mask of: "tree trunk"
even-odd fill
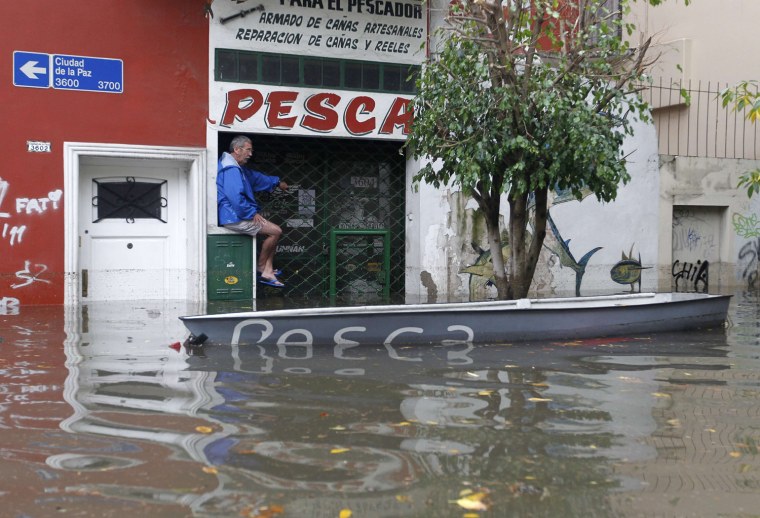
[[[527,251],[526,266],[525,276],[527,280],[526,292],[523,296],[527,296],[532,281],[535,274],[536,267],[546,234],[546,227],[548,216],[548,186],[534,191],[535,211],[533,219],[534,225],[534,229],[530,245]]]
[[[528,194],[509,198],[510,215],[509,222],[509,249],[508,264],[504,262],[500,223],[500,197],[478,196],[476,198],[485,215],[487,238],[492,260],[497,297],[502,300],[524,298],[528,295],[546,233],[548,209],[548,187],[534,191],[535,209],[534,231],[532,235],[527,231],[530,215],[530,206]]]
[[[508,282],[506,272],[506,267],[502,251],[503,245],[501,238],[500,225],[500,195],[493,196],[489,193],[475,192],[475,198],[484,214],[485,218],[488,247],[490,251],[494,276],[494,282],[497,289],[497,295],[499,299],[504,299],[507,291]]]
[[[526,241],[528,214],[528,198],[526,194],[518,196],[509,196],[510,215],[509,226],[510,249],[509,280],[509,286],[506,299],[526,298],[530,285],[531,279],[526,279],[527,264]]]

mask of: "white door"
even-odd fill
[[[187,291],[186,247],[186,177],[179,162],[156,160],[88,158],[80,163],[79,235],[80,239],[80,295],[82,301],[103,300],[184,299]]]

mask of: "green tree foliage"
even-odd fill
[[[751,80],[741,82],[733,88],[726,88],[720,94],[724,108],[731,104],[736,111],[741,111],[745,113],[747,119],[754,124],[760,117],[760,93],[758,89],[759,83],[757,80]],[[751,198],[754,193],[760,193],[760,169],[755,169],[746,173],[741,176],[737,187],[747,189],[748,196]]]
[[[499,299],[527,297],[545,236],[550,188],[568,190],[581,199],[582,189],[590,189],[600,201],[614,200],[619,185],[629,180],[621,145],[625,136],[632,134],[632,117],[648,118],[648,109],[635,89],[649,63],[645,59],[649,41],[631,47],[621,34],[633,34],[635,27],[625,23],[621,11],[627,8],[628,0],[464,0],[451,7],[443,32],[437,32],[431,55],[419,78],[419,95],[414,99],[415,120],[407,145],[414,156],[428,158],[414,181],[458,188],[475,199],[485,219],[490,251],[505,250],[505,254],[492,253],[495,282]],[[510,205],[505,244],[500,220],[502,193]]]

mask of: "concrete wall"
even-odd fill
[[[760,167],[760,161],[707,158],[662,156],[660,162],[661,187],[660,198],[660,218],[658,232],[662,254],[658,265],[661,289],[668,289],[679,280],[679,286],[692,287],[698,282],[699,272],[705,260],[709,261],[709,281],[711,289],[718,286],[757,287],[758,265],[760,249],[760,221],[758,217],[760,201],[757,197],[749,198],[744,189],[736,187],[740,175],[746,171]]]
[[[536,296],[563,295],[573,296],[577,290],[583,295],[635,291],[653,291],[658,285],[659,244],[654,230],[658,228],[660,206],[657,201],[660,183],[656,136],[652,125],[636,122],[635,136],[624,143],[631,181],[619,189],[617,200],[611,203],[600,203],[592,194],[579,201],[555,192],[549,210],[555,228],[548,228],[531,293]],[[486,240],[485,223],[474,202],[452,188],[435,189],[423,184],[416,190],[409,186],[407,208],[408,266],[407,287],[410,298],[433,301],[488,298],[496,295],[495,289],[487,284],[492,272]],[[506,222],[508,211],[507,199],[502,199],[502,214]],[[417,169],[417,164],[409,164],[410,178]]]
[[[0,167],[0,312],[17,312],[21,304],[60,304],[64,298],[64,209],[70,193],[64,192],[65,143],[79,143],[147,146],[151,147],[190,146],[204,147],[207,110],[207,77],[208,23],[203,14],[204,0],[129,1],[107,0],[95,2],[61,0],[34,6],[24,2],[4,2],[3,7],[3,36],[0,40],[0,51],[8,73],[16,51],[118,59],[123,62],[123,93],[112,93],[15,86],[8,74],[0,83],[0,108],[3,161]],[[39,152],[28,145],[31,140],[50,145],[49,151]],[[48,63],[37,63],[37,69]]]
[[[643,1],[632,2],[629,20],[637,26],[637,33],[631,38],[635,45],[640,39],[639,31],[646,37],[651,36],[655,45],[654,50],[663,54],[661,63],[651,73],[656,77],[662,76],[669,79],[681,75],[687,80],[718,81],[733,83],[741,80],[757,78],[760,65],[745,49],[751,48],[757,22],[760,18],[760,3],[755,0],[696,0],[685,6],[683,0],[665,0],[660,6],[652,6]],[[676,62],[682,66],[682,72],[675,67]]]
[[[577,286],[581,294],[610,293],[637,290],[654,290],[658,284],[659,243],[656,236],[660,208],[658,204],[659,176],[656,132],[651,124],[636,122],[635,135],[624,143],[631,181],[619,189],[617,201],[607,204],[598,202],[592,195],[580,201],[555,193],[549,212],[557,231],[549,228],[532,287],[531,296],[575,295]],[[452,188],[435,189],[424,184],[415,190],[410,179],[419,169],[419,164],[410,161],[408,166],[407,221],[407,286],[408,298],[415,301],[472,300],[497,296],[494,288],[488,285],[488,279],[492,274],[484,222],[474,201]],[[431,27],[442,24],[445,11],[434,1],[431,13]],[[502,214],[505,221],[508,216],[508,204],[505,196],[502,200]],[[625,281],[640,278],[635,284],[616,282],[613,277]],[[434,41],[436,32],[430,31]]]
[[[760,78],[760,63],[743,51],[754,44],[755,25],[760,18],[760,2],[753,0],[730,0],[696,1],[685,7],[683,0],[666,0],[662,5],[654,7],[645,2],[634,2],[629,19],[644,36],[653,38],[653,54],[661,57],[650,72],[656,87],[646,94],[655,109],[654,120],[658,134],[660,158],[660,217],[657,232],[661,254],[658,263],[658,289],[702,289],[707,285],[711,291],[731,287],[756,287],[760,231],[757,227],[759,200],[747,198],[746,189],[736,187],[741,175],[758,167],[760,137],[755,126],[746,120],[747,113],[721,108],[718,92],[739,82]],[[678,94],[678,88],[669,89],[671,80],[691,91],[691,101],[688,106]],[[637,34],[632,40],[636,44],[641,36]]]

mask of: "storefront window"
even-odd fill
[[[324,87],[391,92],[416,93],[416,78],[420,66],[403,65],[390,63],[368,62],[302,56],[271,54],[237,50],[217,49],[216,56],[216,80],[247,83],[256,82],[267,84],[294,86]]]

